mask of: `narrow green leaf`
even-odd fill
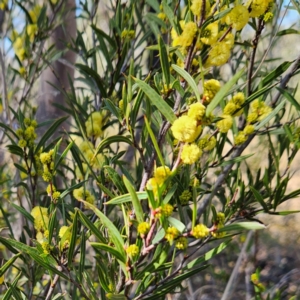
[[[268,116],[255,126],[255,130],[259,130],[261,128],[266,124],[275,116],[276,116],[279,111],[284,107],[286,101],[284,99],[280,104],[276,106],[276,107]]]
[[[0,237],[0,241],[3,243],[7,243],[11,246],[27,254],[33,259],[40,265],[46,269],[54,273],[67,280],[68,280],[68,277],[57,269],[57,268],[46,262],[39,254],[36,248],[30,247],[22,243],[12,239]]]
[[[34,223],[34,219],[32,215],[24,209],[24,208],[17,205],[12,202],[10,202],[10,206],[11,205],[17,210],[27,219],[32,223]]]
[[[293,105],[298,112],[300,111],[300,105],[294,97],[287,91],[279,87],[276,87],[277,91],[278,89],[282,95]]]
[[[92,79],[95,85],[99,90],[101,93],[103,97],[107,97],[106,89],[103,85],[104,82],[98,73],[94,70],[88,66],[83,64],[77,64],[79,63],[75,64],[76,68],[78,68],[81,73],[81,74],[85,75],[87,79],[90,78]]]
[[[0,277],[4,274],[11,265],[13,265],[13,264],[17,258],[22,254],[20,253],[17,254],[8,260],[0,269]]]
[[[126,263],[126,259],[117,249],[107,245],[108,244],[105,244],[92,242],[90,243],[93,248],[101,250],[108,252],[119,260],[123,262],[124,263]]]
[[[24,155],[24,152],[22,148],[17,145],[13,144],[14,145],[8,145],[6,146],[8,149],[10,153],[17,155],[21,157],[25,156]],[[27,173],[27,172],[28,171],[24,172]]]
[[[195,94],[196,97],[199,102],[200,100],[200,94],[199,89],[195,81],[187,71],[186,71],[182,68],[174,64],[172,64],[172,68],[182,77],[185,79],[185,80],[189,85]]]
[[[253,194],[256,199],[260,204],[263,208],[265,212],[268,212],[268,207],[266,203],[264,202],[264,198],[262,196],[253,186],[249,186]]]
[[[122,118],[121,116],[120,109],[117,107],[116,106],[111,100],[107,98],[108,99],[103,99],[105,104],[105,108],[104,106],[103,108],[108,110],[109,111],[118,119],[120,123],[122,122]],[[124,99],[123,100],[124,102]]]
[[[176,23],[175,22],[175,18],[174,13],[170,7],[166,0],[163,0],[162,2],[163,10],[167,17],[172,27],[172,29],[173,27],[178,35],[180,34],[180,33],[178,29],[178,27]]]
[[[182,222],[177,219],[172,217],[168,217],[168,221],[170,224],[171,225],[178,229],[181,233],[184,231],[186,227]]]
[[[85,180],[83,181],[82,181],[74,185],[67,189],[63,192],[61,193],[60,198],[63,199],[65,197],[75,189],[79,188],[84,185],[84,183],[87,181]]]
[[[277,32],[276,36],[281,36],[291,34],[298,34],[300,33],[299,31],[295,29],[289,28],[290,29],[285,29],[278,32]]]
[[[123,194],[127,192],[124,184],[121,177],[117,172],[116,170],[109,166],[105,166],[104,168],[106,171],[108,175],[108,176],[113,183],[117,188],[121,194]]]
[[[75,213],[72,225],[72,229],[71,238],[68,251],[68,267],[70,268],[73,262],[73,257],[76,244],[77,239],[78,221],[77,223],[78,217],[78,210],[76,210]]]
[[[170,68],[168,56],[167,50],[163,40],[161,36],[160,35],[158,39],[159,45],[160,60],[163,73],[164,82],[169,88],[170,80]]]
[[[165,235],[166,234],[164,229],[162,227],[156,234],[152,241],[152,244],[156,244],[157,243],[163,239]]]
[[[151,300],[149,299],[157,299],[158,293],[156,292],[164,291],[164,292],[159,294],[160,296],[164,295],[173,290],[179,285],[180,285],[182,281],[193,276],[193,275],[198,274],[202,271],[208,267],[208,265],[203,265],[205,266],[200,266],[192,270],[186,272],[180,275],[175,277],[159,286],[155,289],[155,296],[154,294],[152,297],[142,298],[146,300],[146,299]]]
[[[153,105],[155,105],[157,108],[167,120],[171,123],[173,123],[176,119],[176,117],[174,113],[170,107],[160,95],[146,83],[136,78],[134,78],[134,79],[137,84],[143,91],[147,96]]]
[[[233,86],[240,78],[245,72],[245,68],[242,68],[239,72],[234,75],[219,91],[212,100],[207,107],[206,112],[206,116],[209,116],[217,106],[228,93]]]
[[[102,288],[106,293],[110,292],[109,284],[106,269],[101,266],[100,263],[97,263],[96,266],[98,272],[99,282]]]
[[[49,230],[48,241],[50,245],[52,240],[54,230],[57,225],[57,221],[56,216],[57,208],[55,208],[52,212],[50,218],[48,229]]]
[[[254,155],[255,154],[249,154],[247,155],[241,156],[225,161],[218,165],[216,166],[224,166],[229,165],[235,163],[239,163]]]
[[[0,122],[0,127],[4,128],[6,130],[4,131],[5,133],[13,143],[14,145],[15,143],[13,138],[12,140],[12,137],[6,132],[10,132],[15,138],[16,139],[18,140],[19,138],[15,132],[16,131],[13,131],[10,127],[5,124]]]
[[[131,198],[133,206],[137,219],[137,220],[139,223],[143,222],[143,211],[142,206],[139,200],[135,190],[134,188],[128,179],[124,176],[123,177],[123,181],[128,191],[131,196]]]
[[[284,61],[286,62],[284,62],[262,79],[261,84],[261,86],[265,86],[277,78],[287,70],[292,63],[293,62]]]
[[[295,210],[293,211],[285,211],[269,212],[269,214],[276,215],[280,215],[284,216],[292,214],[299,213],[300,211],[300,210]]]
[[[46,143],[51,136],[56,132],[58,128],[64,121],[68,119],[68,117],[65,117],[58,119],[53,123],[40,140],[35,150],[35,154],[37,154],[41,147],[45,147]]]
[[[79,280],[82,281],[82,276],[86,263],[86,257],[85,259],[86,251],[86,244],[85,233],[83,230],[81,236],[80,253],[79,271]]]
[[[118,205],[133,201],[132,200],[132,198],[130,194],[128,193],[114,198],[103,204],[108,205]],[[136,192],[136,194],[139,200],[147,199],[148,195],[147,196],[147,192],[143,191],[145,192]]]
[[[102,152],[102,150],[108,146],[113,143],[118,143],[123,142],[128,144],[132,146],[133,146],[133,144],[131,140],[126,137],[118,135],[113,135],[115,136],[111,136],[104,139],[100,142],[96,149],[93,159],[97,156],[98,153]]]
[[[231,239],[228,239],[220,244],[220,245],[207,252],[202,256],[195,259],[189,263],[183,268],[186,269],[190,269],[197,265],[209,260],[215,256],[216,255],[222,252],[228,245],[231,241]]]
[[[62,161],[66,156],[68,152],[72,147],[74,143],[74,141],[72,141],[72,142],[68,144],[68,145],[59,158],[55,164],[55,165],[54,169],[56,170],[58,166],[59,166]]]
[[[174,184],[172,184],[172,186],[168,191],[167,195],[165,196],[163,200],[163,204],[167,204],[172,198],[177,189],[178,184],[176,183]]]
[[[222,228],[218,229],[218,232],[238,231],[243,230],[258,230],[265,229],[266,227],[266,226],[258,222],[242,222],[238,223],[234,223],[229,225],[227,225]]]
[[[159,146],[157,142],[157,138],[155,136],[153,132],[146,116],[144,116],[145,124],[148,132],[150,136],[151,140],[153,144],[158,157],[162,166],[165,166],[164,160],[160,150]]]
[[[22,275],[22,272],[20,272],[16,277],[11,285],[4,295],[2,299],[3,300],[10,300],[13,292],[14,291],[19,280]]]
[[[106,240],[100,232],[100,231],[89,219],[83,212],[79,211],[79,217],[81,221],[81,223],[93,233],[102,243],[106,243],[107,242]]]
[[[93,210],[96,215],[97,215],[101,222],[107,229],[109,233],[109,237],[110,239],[114,244],[117,250],[125,257],[126,257],[125,251],[124,248],[124,242],[119,231],[118,230],[109,218],[105,215],[93,205],[85,201],[81,200],[80,201],[84,203],[85,207],[90,209]]]

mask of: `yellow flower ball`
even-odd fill
[[[171,243],[178,237],[180,233],[177,228],[173,227],[170,227],[166,230],[165,239]]]
[[[231,26],[237,30],[240,30],[248,23],[249,19],[249,14],[248,10],[245,6],[238,4],[231,10],[229,14],[226,15],[225,20],[225,21],[227,25],[233,25]]]
[[[149,232],[150,228],[150,224],[147,222],[143,222],[139,224],[137,230],[140,235],[145,235]]]
[[[247,137],[241,130],[236,137],[235,135],[234,141],[235,145],[240,145],[247,141],[248,138]]]
[[[187,238],[183,237],[181,237],[177,239],[175,243],[175,247],[180,250],[183,250],[187,248],[188,242]]]
[[[192,164],[196,162],[200,158],[202,154],[202,150],[194,143],[192,144],[185,144],[181,153],[181,159],[184,164]]]
[[[191,232],[191,235],[198,239],[204,238],[208,236],[209,234],[209,229],[203,224],[199,224],[195,226]]]
[[[205,64],[205,67],[214,66],[220,66],[226,63],[228,60],[230,56],[230,48],[227,44],[226,42],[222,41],[223,42],[218,42],[213,45],[212,44],[212,48],[209,53],[209,56]]]
[[[215,96],[219,90],[220,90],[221,86],[219,81],[214,79],[207,80],[209,81],[204,82],[204,90],[203,95],[205,103],[210,103],[211,101]]]
[[[219,27],[217,22],[213,22],[215,23],[211,23],[206,27],[205,27],[201,33],[201,37],[200,39],[202,43],[208,45],[212,45],[216,43],[218,39],[218,27]]]
[[[131,245],[129,245],[126,250],[126,252],[128,255],[129,256],[133,258],[137,256],[139,253],[139,247],[137,245],[133,244]]]
[[[36,206],[32,209],[31,214],[31,215],[35,218],[41,215],[48,216],[48,209],[46,207]]]
[[[200,134],[201,128],[201,126],[197,126],[197,121],[192,118],[188,116],[184,115],[175,120],[171,128],[174,137],[178,140],[184,142],[193,142],[197,137],[197,133]]]
[[[216,123],[216,127],[218,128],[221,133],[227,133],[232,126],[233,124],[233,120],[232,116],[228,115],[222,115],[222,120],[221,120]]]
[[[159,166],[161,167],[157,167],[154,172],[154,177],[156,181],[159,186],[163,184],[166,179],[170,176],[171,172],[171,170],[166,166]]]
[[[191,4],[192,3],[190,8],[192,12],[195,16],[200,17],[201,15],[202,4],[202,0],[192,0]],[[207,18],[210,12],[211,6],[209,0],[206,0],[205,3],[205,18]]]
[[[198,102],[190,105],[188,112],[188,117],[189,117],[195,120],[200,121],[205,114],[206,108],[204,105],[199,102]]]
[[[245,135],[249,135],[253,133],[255,129],[256,128],[252,125],[249,125],[245,126],[245,127],[243,131]]]

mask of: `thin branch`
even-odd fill
[[[257,49],[258,42],[262,31],[264,28],[264,21],[261,19],[259,19],[258,24],[258,28],[255,35],[255,38],[252,40],[253,50],[250,57],[250,66],[249,66],[247,78],[248,78],[247,91],[247,96],[250,96],[252,92],[251,89],[252,80],[252,76],[255,60],[256,53]]]

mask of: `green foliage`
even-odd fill
[[[291,190],[292,169],[300,144],[298,87],[289,84],[299,73],[300,57],[274,59],[262,45],[271,38],[275,49],[287,35],[300,33],[295,29],[279,29],[280,11],[267,0],[261,1],[257,7],[249,2],[242,5],[232,2],[196,1],[111,1],[104,4],[99,1],[80,1],[77,19],[78,25],[77,37],[62,50],[51,45],[50,34],[63,22],[65,1],[50,0],[39,6],[33,1],[0,1],[0,13],[4,12],[8,20],[5,33],[1,33],[1,40],[9,41],[11,60],[6,62],[1,49],[2,85],[0,126],[3,131],[0,141],[5,155],[0,170],[0,248],[2,260],[0,268],[0,299],[164,299],[167,294],[186,293],[186,282],[213,266],[220,253],[232,250],[246,231],[264,230],[266,226],[259,220],[259,213],[286,216],[300,210],[282,210],[280,204],[299,196],[300,190]],[[34,100],[42,72],[48,67],[53,68],[55,62],[65,62],[61,58],[69,50],[77,55],[76,76],[66,74],[71,89],[49,82],[64,98],[65,103],[54,104],[69,116],[60,117],[49,115],[49,119],[37,124]],[[260,300],[271,295],[260,281],[260,274],[258,270],[251,278],[254,298]],[[23,14],[23,29],[17,33],[14,27],[15,12]],[[297,1],[292,1],[295,10],[300,11]],[[245,20],[236,17],[244,13]],[[61,76],[53,69],[56,79]],[[98,21],[101,12],[104,20]]]

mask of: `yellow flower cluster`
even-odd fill
[[[248,115],[247,120],[249,123],[254,123],[260,121],[261,121],[265,118],[272,112],[272,108],[268,106],[263,102],[257,99],[253,101],[250,106],[251,111]]]
[[[61,193],[57,191],[56,190],[55,186],[53,184],[49,184],[47,187],[46,191],[47,191],[48,196],[51,196],[54,201],[55,201],[59,199]]]
[[[258,274],[254,273],[252,274],[251,275],[251,281],[260,291],[261,292],[265,291],[265,287],[264,284],[259,281],[260,278],[259,278]]]
[[[179,237],[176,241],[175,243],[175,247],[180,250],[183,250],[187,248],[188,242],[187,238],[183,237]]]
[[[192,229],[191,234],[193,236],[197,239],[199,239],[207,237],[209,234],[209,229],[203,224],[199,224],[197,225]]]
[[[191,8],[192,13],[197,17],[200,18],[202,9],[202,0],[192,0],[190,10]],[[210,12],[211,8],[211,6],[209,0],[206,0],[205,3],[205,18],[207,18]]]
[[[181,154],[181,159],[184,164],[193,164],[197,161],[198,161],[202,154],[203,153],[201,149],[194,143],[190,144],[185,144],[183,147]]]
[[[104,157],[101,153],[97,154],[95,158],[94,159],[95,149],[92,143],[88,141],[83,141],[79,146],[79,148],[81,151],[85,159],[95,170],[99,170],[102,166],[105,160],[104,161]],[[76,176],[79,175],[77,178],[78,179],[83,180],[85,174],[88,168],[86,164],[84,162],[83,165],[84,174],[81,174],[80,170],[77,166]]]
[[[8,0],[1,0],[0,3],[0,10],[4,10],[3,11],[5,10],[7,6]]]
[[[194,103],[189,106],[188,114],[186,115],[192,119],[193,119],[197,121],[201,121],[205,114],[206,108],[204,105],[199,102],[195,103]]]
[[[180,196],[179,197],[180,203],[183,205],[189,204],[188,203],[192,198],[192,193],[188,190],[184,190]]]
[[[235,144],[236,145],[240,145],[247,141],[249,135],[253,133],[254,131],[254,126],[250,124],[245,127],[243,131],[238,132],[238,133],[237,137],[236,135],[234,140]]]
[[[34,227],[38,233],[39,232],[40,232],[39,236],[44,233],[48,230],[49,218],[48,211],[46,207],[36,206],[32,209],[31,214],[34,219]]]
[[[198,145],[201,150],[206,151],[210,151],[215,148],[216,144],[216,138],[213,136],[208,135],[210,134],[206,134],[206,135],[202,137],[199,141]]]
[[[86,172],[87,174],[88,169],[88,165],[84,163],[82,163],[83,174],[81,171],[79,167],[77,166],[79,165],[76,165],[75,170],[75,178],[78,180],[82,181],[84,179]]]
[[[233,124],[233,119],[231,115],[224,115],[224,114],[221,116],[222,120],[221,120],[216,123],[216,127],[218,128],[221,133],[227,133],[232,126]]]
[[[195,141],[195,140],[199,135],[202,130],[201,126],[197,124],[197,120],[194,119],[186,115],[183,115],[173,122],[171,129],[174,136],[177,140],[183,142],[187,142],[189,143]]]
[[[192,44],[193,40],[196,35],[197,31],[197,27],[196,23],[190,21],[190,22],[185,23],[181,23],[182,31],[181,35],[178,36],[174,30],[173,35],[173,41],[172,45],[175,46],[173,47],[180,46],[184,53],[184,49],[188,47]]]
[[[259,17],[263,15],[270,7],[273,3],[273,0],[248,0],[247,4],[246,2],[246,7],[247,7],[250,13],[249,14],[250,17]]]
[[[94,204],[95,200],[95,197],[88,191],[83,187],[82,187],[78,189],[74,189],[73,194],[74,198],[78,200],[83,200],[91,204]]]
[[[204,81],[204,86],[203,99],[204,103],[210,103],[217,93],[220,90],[221,86],[219,81],[214,79],[211,79],[205,82]]]
[[[166,203],[168,204],[164,204],[160,207],[155,210],[155,217],[158,218],[163,217],[167,217],[171,216],[172,212],[173,214],[174,207],[170,204]]]
[[[48,182],[52,181],[53,176],[55,175],[54,166],[54,159],[53,154],[54,156],[54,151],[52,148],[48,153],[46,152],[40,154],[40,160],[43,166],[43,173],[42,178],[43,176],[44,181]]]
[[[124,29],[121,34],[121,38],[124,39],[130,40],[134,38],[135,36],[135,32],[134,30],[130,30]]]
[[[229,14],[226,15],[225,20],[226,24],[229,25],[230,25],[237,30],[241,30],[247,24],[249,20],[249,13],[248,9],[244,6],[240,4],[238,4],[231,10]]]
[[[71,238],[72,232],[71,233],[71,228],[68,226],[62,226],[60,229],[59,233],[59,237],[60,237],[62,243],[61,248],[63,249],[67,249],[69,246]]]
[[[225,216],[224,213],[220,212],[218,212],[217,215],[217,217],[214,223],[214,228],[215,230],[211,232],[212,236],[216,238],[221,238],[225,236],[226,234],[226,232],[217,232],[217,230],[224,227],[225,220]]]
[[[31,119],[29,118],[25,118],[23,124],[23,128],[20,128],[16,130],[16,134],[18,135],[19,139],[18,145],[23,148],[28,147],[32,147],[34,144],[35,139],[37,138],[36,130],[37,124],[36,120]]]
[[[172,244],[175,238],[176,239],[179,235],[180,233],[176,227],[170,227],[166,229],[165,239],[171,244]]]
[[[133,244],[131,245],[129,245],[126,250],[126,252],[128,255],[129,256],[132,258],[136,257],[139,253],[139,247],[137,245]]]
[[[230,56],[230,52],[231,48],[228,43],[225,42],[227,41],[221,41],[214,44],[213,44],[211,49],[207,60],[205,63],[205,67],[216,66],[220,66],[226,63],[228,60]]]
[[[171,171],[169,167],[165,166],[161,166],[156,168],[155,167],[154,176],[155,177],[150,178],[147,182],[146,188],[149,190],[152,190],[155,197],[159,196],[158,195],[158,188],[162,186],[167,179],[171,174]]]
[[[28,13],[30,17],[31,21],[30,23],[26,25],[25,32],[22,34],[17,33],[19,32],[13,31],[11,39],[13,43],[13,47],[16,55],[22,63],[25,59],[28,55],[28,50],[26,46],[26,40],[28,36],[30,42],[33,43],[36,35],[38,31],[38,27],[37,23],[41,10],[41,6],[37,5],[36,5]]]
[[[144,236],[149,232],[150,228],[150,224],[147,222],[143,222],[139,224],[137,228],[138,233],[143,237]]]
[[[102,128],[104,120],[104,117],[102,113],[97,111],[91,114],[88,119],[85,123],[87,136],[96,138],[101,137],[101,136],[103,133]]]
[[[219,31],[219,27],[217,22],[213,22],[215,23],[210,23],[209,25],[205,27],[201,33],[201,37],[200,39],[202,43],[208,45],[212,45],[216,43],[218,39]]]
[[[269,23],[268,22],[272,21],[273,17],[274,17],[273,13],[269,12],[267,12],[264,16],[263,20],[264,20],[265,23]]]
[[[241,92],[240,92],[233,96],[233,97],[226,105],[223,112],[226,115],[236,116],[240,116],[241,115],[243,111],[241,108],[245,101],[245,97],[243,93]]]

